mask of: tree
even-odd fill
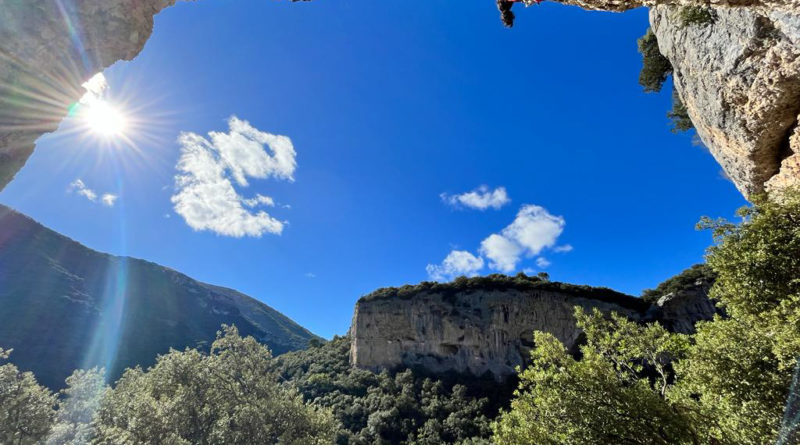
[[[151,443],[196,444],[224,443],[229,444],[273,443],[290,444],[329,444],[333,439],[335,425],[331,416],[326,410],[305,405],[297,392],[279,382],[276,375],[268,372],[271,356],[270,351],[251,337],[241,338],[235,327],[223,327],[207,356],[189,348],[182,352],[172,351],[158,358],[156,365],[145,371],[140,368],[128,369],[116,385],[101,402],[94,424],[96,431],[95,444],[144,444]]]
[[[66,380],[67,388],[60,391],[61,397],[58,403],[55,423],[46,442],[49,445],[80,445],[89,443],[95,434],[92,425],[95,413],[100,405],[102,399],[109,390],[105,382],[105,370],[100,368],[93,368],[88,370],[76,370]]]
[[[667,117],[672,121],[673,127],[671,131],[675,133],[685,132],[695,127],[688,113],[688,109],[687,108],[681,99],[679,94],[673,86],[672,98],[673,108],[667,113]]]
[[[670,384],[669,360],[681,357],[689,345],[686,335],[669,333],[658,324],[640,325],[614,313],[608,317],[595,308],[591,315],[576,307],[577,325],[586,332],[587,343],[581,347],[581,360],[574,358],[554,336],[548,333],[536,332],[531,365],[520,374],[520,385],[511,404],[511,410],[502,414],[493,425],[494,440],[498,445],[549,444],[696,444],[706,434],[692,423],[693,410],[691,406],[673,403],[666,397]]]
[[[537,332],[532,365],[521,374],[521,384],[511,408],[493,426],[497,444],[601,444],[661,444],[757,445],[797,443],[797,394],[790,394],[793,377],[800,355],[800,190],[789,190],[776,200],[754,198],[754,205],[740,210],[741,223],[703,218],[699,227],[713,230],[715,245],[708,249],[707,262],[716,278],[709,296],[718,302],[728,317],[715,316],[714,320],[697,323],[697,333],[690,338],[665,332],[659,325],[642,326],[612,315],[609,321],[597,312],[589,317],[577,311],[578,326],[586,331],[587,344],[581,348],[582,358],[573,358],[553,336]]]
[[[642,68],[640,72],[639,81],[645,92],[659,92],[670,74],[672,73],[672,66],[669,60],[660,53],[656,36],[649,27],[645,34],[637,42],[638,49],[642,57]]]
[[[800,191],[790,189],[780,201],[769,201],[762,197],[754,199],[755,205],[741,209],[738,214],[744,219],[738,225],[724,220],[703,219],[699,226],[713,231],[716,245],[708,249],[707,262],[719,276],[709,295],[718,301],[731,317],[698,324],[694,345],[685,360],[677,366],[678,388],[686,398],[698,398],[706,415],[718,419],[720,425],[713,433],[719,442],[733,444],[759,444],[774,443],[778,436],[782,414],[789,392],[794,368],[800,355]]]
[[[296,385],[308,402],[331,409],[342,427],[334,443],[343,444],[483,444],[490,437],[489,419],[497,413],[497,404],[506,402],[511,392],[509,385],[499,385],[491,378],[483,379],[464,375],[430,376],[419,369],[377,373],[349,366],[350,338],[339,336],[317,348],[291,352],[277,357],[273,362],[282,377]]]
[[[11,362],[0,366],[0,443],[10,445],[39,444],[49,433],[54,417],[55,396],[46,388],[38,384],[35,378],[31,372],[21,372]],[[12,351],[0,348],[0,360],[6,360]]]

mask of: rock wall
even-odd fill
[[[675,292],[671,292],[658,298],[657,302],[648,310],[646,321],[653,322],[658,322],[670,331],[685,334],[692,334],[696,331],[695,326],[697,322],[711,320],[715,314],[725,314],[716,305],[715,301],[709,299],[709,292],[714,282],[710,280],[699,279],[693,285]]]
[[[153,17],[161,10],[174,4],[177,0],[91,0],[69,1],[39,0],[0,0],[0,191],[10,181],[32,153],[36,139],[45,133],[54,131],[66,115],[71,104],[75,103],[86,91],[80,86],[93,75],[119,60],[130,60],[140,52],[153,30]]]
[[[351,330],[351,364],[373,370],[419,366],[436,373],[451,371],[481,375],[489,372],[499,379],[514,372],[514,367],[523,363],[533,345],[533,330],[549,331],[568,347],[574,347],[581,334],[575,324],[573,314],[574,306],[618,312],[638,321],[645,315],[637,301],[627,305],[581,297],[568,293],[545,290],[475,290],[453,294],[423,291],[407,299],[391,298],[359,301],[356,305]]]
[[[551,333],[573,352],[577,352],[582,335],[574,320],[574,307],[579,306],[587,310],[598,309],[604,312],[615,312],[640,322],[658,322],[674,332],[693,333],[696,321],[711,319],[718,309],[707,297],[711,282],[701,281],[680,291],[663,296],[652,306],[638,298],[603,289],[552,283],[536,283],[534,278],[518,287],[511,278],[490,283],[491,277],[468,279],[464,285],[446,284],[408,286],[405,294],[390,293],[378,297],[366,296],[357,302],[349,334],[351,338],[351,365],[374,370],[422,367],[432,373],[458,372],[480,376],[489,373],[499,380],[513,373],[516,366],[525,364],[533,344],[533,332],[537,330]]]
[[[717,8],[712,11],[712,20],[705,23],[685,23],[681,18],[681,7],[657,6],[650,10],[651,26],[658,39],[660,51],[672,62],[675,86],[688,111],[699,136],[738,188],[746,197],[766,191],[774,192],[790,185],[800,185],[800,132],[797,125],[800,110],[800,9],[793,12],[774,11],[767,13],[745,8]]]

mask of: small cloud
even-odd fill
[[[490,190],[486,185],[482,185],[472,191],[454,195],[450,195],[446,193],[440,194],[440,198],[446,203],[457,208],[465,207],[483,211],[489,208],[499,209],[511,201],[504,187],[500,187]]]
[[[483,259],[474,255],[467,251],[453,250],[448,255],[443,261],[441,265],[430,264],[425,268],[431,279],[438,281],[448,281],[458,276],[464,275],[467,276],[475,276],[484,265]]]
[[[102,195],[101,199],[101,203],[106,206],[108,207],[112,207],[117,199],[118,199],[118,196],[113,194],[107,193],[106,193]]]
[[[527,275],[529,276],[533,276],[538,272],[532,268],[524,268],[522,272]]]
[[[103,95],[109,87],[106,79],[103,73],[101,72],[96,74],[82,85],[82,86],[87,92],[80,98],[79,103],[84,104],[91,104],[101,99]]]
[[[258,194],[254,198],[250,199],[244,199],[242,202],[249,207],[255,207],[259,205],[263,205],[271,207],[275,206],[274,200],[270,197]]]
[[[107,193],[102,194],[98,202],[98,194],[98,193],[86,185],[82,179],[77,179],[69,184],[67,191],[76,193],[92,202],[100,203],[108,207],[112,207],[118,198],[118,196],[113,194]]]
[[[510,239],[498,234],[492,234],[481,243],[479,252],[490,260],[489,264],[491,268],[508,273],[514,271],[524,249],[519,244]]]
[[[291,140],[287,137],[261,131],[233,115],[228,121],[229,129],[227,133],[209,131],[207,139],[195,133],[185,132],[180,135],[181,154],[176,168],[179,172],[175,178],[176,189],[171,199],[175,210],[193,230],[208,230],[220,235],[236,237],[250,236],[259,237],[266,233],[281,234],[286,223],[278,220],[262,210],[249,210],[260,205],[274,206],[272,198],[258,194],[252,198],[243,198],[233,185],[248,187],[248,178],[262,179],[271,178],[292,181],[296,165],[296,154]]]
[[[498,234],[492,234],[481,243],[480,253],[490,259],[489,267],[507,273],[512,272],[516,267],[522,256],[533,257],[540,253],[543,249],[553,247],[564,228],[565,222],[564,217],[551,215],[544,207],[533,205],[524,205],[519,211],[514,221]]]
[[[535,263],[540,268],[546,268],[552,263],[538,254],[548,249],[557,252],[567,252],[573,250],[569,244],[556,246],[556,242],[563,231],[566,223],[563,217],[550,214],[545,208],[535,205],[523,205],[512,222],[499,233],[492,233],[481,242],[477,255],[461,250],[452,250],[440,266],[429,264],[426,269],[430,277],[437,280],[442,280],[461,275],[474,276],[483,268],[486,259],[490,268],[505,273],[511,273],[516,270],[523,258],[536,258]],[[527,267],[524,271],[528,276],[536,272]]]
[[[308,272],[304,274],[305,277],[310,278],[316,278],[317,276],[317,275],[311,272]]]
[[[171,214],[167,213],[165,213],[164,216],[164,218],[168,218],[167,219],[171,218]]]
[[[538,257],[535,262],[537,266],[538,267],[544,269],[542,268],[547,268],[551,263],[550,261],[543,257]]]

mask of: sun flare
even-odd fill
[[[90,104],[85,115],[85,121],[87,125],[92,132],[105,137],[112,137],[119,136],[123,134],[127,126],[126,118],[122,112],[110,103],[102,99],[97,100]]]

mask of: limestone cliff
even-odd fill
[[[680,7],[658,6],[650,10],[651,26],[657,36],[660,50],[671,61],[675,87],[686,107],[699,136],[741,192],[747,196],[767,190],[771,192],[790,185],[800,185],[800,135],[797,124],[800,107],[800,10],[762,12],[745,8],[719,8],[711,10],[710,20],[687,24]]]
[[[652,306],[644,300],[606,289],[539,281],[536,277],[493,276],[459,280],[448,284],[425,283],[415,286],[383,289],[360,299],[356,305],[351,330],[351,364],[372,370],[421,367],[432,373],[457,372],[481,376],[488,373],[499,379],[513,373],[515,366],[522,365],[529,355],[535,329],[554,335],[571,350],[576,351],[582,334],[576,326],[573,314],[575,306],[607,312],[614,311],[636,321],[649,322],[656,321],[677,332],[692,333],[696,321],[711,318],[717,309],[707,298],[708,285],[701,284],[662,297]]]
[[[450,371],[482,375],[488,372],[499,378],[512,373],[515,366],[522,364],[532,345],[533,330],[549,331],[568,347],[574,347],[581,334],[575,325],[573,314],[574,306],[618,312],[636,320],[643,319],[649,305],[639,299],[605,289],[540,282],[535,278],[491,276],[447,284],[426,283],[399,289],[384,289],[363,298],[357,303],[351,329],[351,364],[373,370],[420,366],[434,373]]]

